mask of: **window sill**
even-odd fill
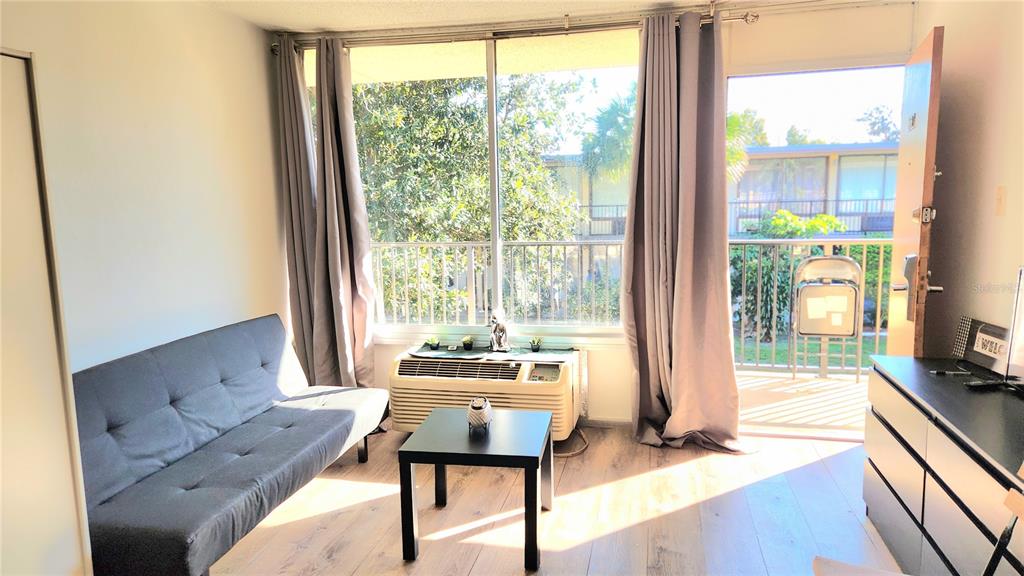
[[[510,330],[510,340],[513,345],[527,347],[531,337],[540,336],[548,346],[580,347],[589,349],[606,347],[619,348],[627,345],[622,326],[591,326],[511,325]],[[373,341],[377,345],[402,345],[411,346],[422,342],[430,336],[436,336],[444,342],[458,343],[465,335],[470,335],[478,342],[487,342],[489,338],[489,328],[484,326],[428,325],[398,325],[389,324],[375,326]]]

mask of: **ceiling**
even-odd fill
[[[267,30],[283,30],[303,32],[377,30],[404,28],[480,24],[558,18],[568,14],[573,17],[648,11],[679,6],[693,6],[699,3],[694,1],[609,0],[509,1],[454,0],[388,1],[347,0],[329,1],[286,0],[213,0],[212,4],[227,12],[234,14]]]

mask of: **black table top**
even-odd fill
[[[922,359],[900,356],[874,356],[875,368],[931,417],[963,447],[988,464],[1007,481],[1024,487],[1024,479],[1016,475],[1024,459],[1024,394],[1004,388],[968,388],[962,383],[979,378],[966,376],[941,376],[930,374],[929,370],[958,370],[955,361],[950,359]],[[993,378],[990,373],[985,379]]]
[[[407,440],[399,450],[399,462],[434,463],[512,467],[538,465],[548,443],[552,416],[551,412],[501,409],[493,408],[493,419],[486,434],[469,433],[465,408],[435,408],[427,418]]]

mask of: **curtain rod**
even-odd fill
[[[745,22],[750,25],[758,22],[761,14],[785,14],[899,4],[914,4],[916,0],[794,0],[779,2],[767,2],[763,0],[753,0],[746,2],[713,1],[681,6],[663,10],[574,17],[567,14],[560,18],[466,25],[403,28],[354,31],[331,31],[300,33],[276,31],[280,34],[291,34],[299,46],[312,46],[321,38],[339,38],[348,46],[362,46],[431,43],[482,40],[554,35],[622,29],[639,28],[643,17],[661,14],[680,14],[684,12],[701,10],[701,25],[712,22],[715,11],[720,13],[722,22]]]
[[[389,45],[503,39],[520,37],[543,36],[622,29],[639,28],[643,17],[659,14],[679,14],[686,12],[684,8],[667,11],[605,15],[584,17],[572,17],[567,14],[557,19],[534,20],[459,26],[428,27],[341,32],[298,33],[292,35],[298,46],[308,46],[323,38],[339,38],[348,46]],[[721,16],[722,22],[743,21],[749,24],[757,23],[759,16],[756,12],[748,11],[733,15],[731,10]],[[701,16],[701,25],[713,22],[712,12],[706,9]]]

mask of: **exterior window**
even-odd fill
[[[316,49],[304,49],[301,51],[303,63],[303,71],[310,108],[310,119],[314,141],[315,145],[317,138],[317,117],[316,113],[317,109],[316,82],[317,53]]]
[[[491,233],[487,122],[486,47],[484,42],[453,43],[351,48],[354,111],[359,158],[371,232],[377,290],[377,316],[384,323],[461,324],[482,322],[490,300],[489,266]]]
[[[367,201],[378,290],[377,317],[386,324],[484,324],[500,295],[510,321],[521,324],[608,325],[619,324],[618,299],[639,48],[636,30],[552,36],[494,41],[497,173],[492,175],[489,159],[488,45],[483,41],[350,48],[354,110],[361,174]],[[498,205],[491,201],[491,181],[497,177]],[[492,215],[498,215],[502,225],[492,230]],[[491,253],[496,242],[503,246],[500,254]]]
[[[782,209],[802,217],[813,216],[825,210],[827,194],[827,157],[802,157],[798,158],[751,158],[738,184],[730,185],[729,216],[730,231],[734,234],[749,230],[757,226],[765,214],[772,214]]]
[[[895,198],[895,181],[897,162],[896,155],[871,155],[869,156],[844,156],[840,158],[839,181],[839,196],[841,200],[879,200]]]
[[[632,152],[638,54],[638,38],[635,30],[617,31],[497,41],[497,121],[504,270],[504,305],[509,318],[518,323],[611,324],[619,323],[619,288],[629,175]]]

